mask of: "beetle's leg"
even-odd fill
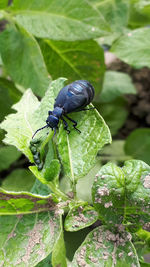
[[[61,117],[62,120],[64,125],[64,130],[66,130],[69,135],[70,131],[69,129],[68,131],[68,126],[67,122],[64,120],[65,119]]]
[[[69,120],[72,122],[73,122],[73,126],[75,130],[76,130],[80,133],[82,132],[80,130],[76,128],[77,124],[77,122],[72,119],[65,114],[64,116]]]

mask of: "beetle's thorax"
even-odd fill
[[[63,109],[59,107],[55,107],[53,111],[52,110],[52,115],[58,117],[56,118],[60,118],[61,117],[63,113]]]

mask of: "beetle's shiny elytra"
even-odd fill
[[[46,121],[46,125],[39,129],[35,132],[32,138],[34,137],[37,132],[45,128],[49,128],[54,129],[54,136],[59,125],[58,124],[60,119],[62,120],[64,125],[64,129],[69,133],[71,132],[68,129],[68,125],[65,119],[63,118],[66,118],[72,122],[73,124],[74,129],[81,133],[79,129],[76,128],[77,124],[78,123],[66,115],[68,114],[68,113],[81,111],[93,109],[94,108],[89,108],[85,109],[85,108],[92,100],[94,96],[94,89],[93,87],[88,81],[84,80],[78,80],[61,89],[58,95],[55,100],[54,107],[53,111],[49,111],[48,114],[49,115]]]

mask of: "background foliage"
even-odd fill
[[[149,105],[150,97],[149,89],[150,47],[150,1],[138,0],[90,0],[54,0],[15,0],[11,1],[1,0],[0,5],[0,118],[2,122],[0,133],[0,184],[1,188],[0,197],[0,229],[0,262],[6,266],[42,266],[67,266],[71,260],[71,266],[81,266],[85,263],[91,266],[98,266],[100,258],[103,266],[108,262],[108,266],[121,266],[121,256],[125,266],[148,266],[142,256],[150,251],[148,225],[149,219],[149,186],[145,183],[149,180],[150,150],[150,109]],[[42,132],[38,137],[40,141],[31,145],[42,153],[43,168],[40,172],[35,165],[30,148],[31,137],[35,130],[45,124],[48,110],[52,109],[55,97],[64,85],[78,79],[85,79],[90,81],[95,89],[95,97],[93,103],[98,111],[72,114],[72,118],[76,119],[81,130],[81,136],[72,130],[69,136],[64,132],[61,124],[57,136],[53,141],[51,130],[46,138],[46,131]],[[119,60],[119,66],[105,64],[106,50],[112,52]],[[109,227],[113,224],[124,224],[125,229],[114,228],[119,237],[114,236],[114,229]],[[117,249],[114,258],[109,257],[117,245]],[[67,214],[64,225],[61,218],[63,213]],[[105,189],[105,196],[101,199],[101,188]],[[113,138],[112,145],[103,146],[111,142],[111,134]],[[74,193],[75,198],[71,199],[70,190]],[[93,225],[96,221],[99,227],[95,229]],[[120,250],[124,250],[124,256],[120,255]],[[64,233],[62,224],[66,228]],[[103,233],[100,240],[99,233]],[[101,247],[104,241],[105,248]],[[107,177],[101,180],[101,176]],[[122,244],[121,239],[126,241]]]

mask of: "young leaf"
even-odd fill
[[[68,42],[48,40],[40,40],[39,44],[40,44],[46,64],[47,68],[53,79],[63,76],[68,78],[68,83],[72,82],[75,80],[85,79],[90,81],[96,90],[96,95],[100,92],[102,85],[103,77],[105,69],[104,60],[104,52],[102,48],[93,40],[84,41]]]
[[[149,67],[150,67],[149,46],[150,48],[150,28],[140,28],[135,30],[134,30],[121,37],[112,45],[111,52],[115,53],[115,55],[128,64],[129,64],[136,68]]]
[[[97,221],[98,217],[98,215],[96,211],[90,206],[85,205],[87,206],[78,205],[78,206],[72,208],[67,215],[65,219],[64,226],[66,231],[71,231],[71,232],[80,230],[91,225]]]
[[[140,267],[139,261],[137,256],[136,251],[131,241],[131,234],[125,231],[122,231],[115,234],[103,226],[102,226],[95,229],[88,234],[85,240],[77,251],[74,256],[73,262],[71,263],[70,267],[84,266],[88,265],[92,267],[105,266],[114,266],[118,267],[122,266],[127,267],[133,266]]]
[[[104,19],[103,15],[97,8],[92,6],[91,3],[84,0],[69,1],[65,0],[42,0],[37,4],[37,0],[27,0],[23,2],[20,0],[14,0],[13,5],[10,9],[18,23],[27,29],[31,33],[37,37],[44,38],[48,38],[54,40],[65,40],[70,41],[90,39],[107,34],[110,30],[110,26],[108,25],[107,20]]]
[[[129,94],[136,94],[136,90],[133,84],[129,75],[124,73],[113,71],[106,71],[105,74],[104,78],[103,89],[100,95],[100,101],[103,103],[107,103],[112,101],[118,97],[122,95]]]
[[[31,267],[36,266],[39,262],[45,258],[52,252],[53,248],[59,237],[61,230],[61,221],[58,215],[54,214],[53,210],[48,212],[42,212],[34,214],[14,216],[0,216],[0,263],[8,267],[22,266],[26,266]]]
[[[52,195],[46,196],[46,197],[38,195],[35,195],[31,193],[27,192],[12,192],[4,191],[1,187],[0,192],[0,215],[9,215],[24,214],[35,213],[43,211],[55,210],[56,208],[56,204],[53,199],[55,199]]]
[[[111,136],[108,128],[103,119],[100,115],[96,110],[87,110],[89,111],[84,111],[72,114],[71,113],[71,118],[78,122],[78,128],[81,132],[81,134],[77,133],[76,131],[72,130],[68,136],[64,131],[63,126],[61,125],[57,139],[58,150],[61,161],[63,165],[64,174],[69,177],[72,183],[76,183],[77,179],[82,177],[87,174],[92,167],[95,163],[95,158],[99,150],[106,144],[111,142]]]
[[[6,29],[0,35],[0,51],[3,62],[9,74],[15,83],[19,84],[25,88],[31,88],[38,96],[43,96],[50,82],[49,74],[48,73],[38,44],[34,38],[21,26],[15,26],[11,24],[8,24]]]
[[[150,215],[149,211],[150,207],[149,197],[150,191],[150,167],[145,163],[141,161],[135,160],[130,160],[125,162],[124,168],[117,167],[115,164],[111,163],[104,165],[96,176],[95,181],[93,185],[92,191],[94,206],[97,211],[98,211],[100,218],[110,225],[115,223],[116,224],[125,223],[129,222],[136,226],[142,225],[150,220]]]
[[[144,161],[148,164],[150,164],[150,129],[146,128],[140,128],[142,129],[137,129],[135,130],[127,137],[124,148],[126,153],[134,158],[139,159]]]

